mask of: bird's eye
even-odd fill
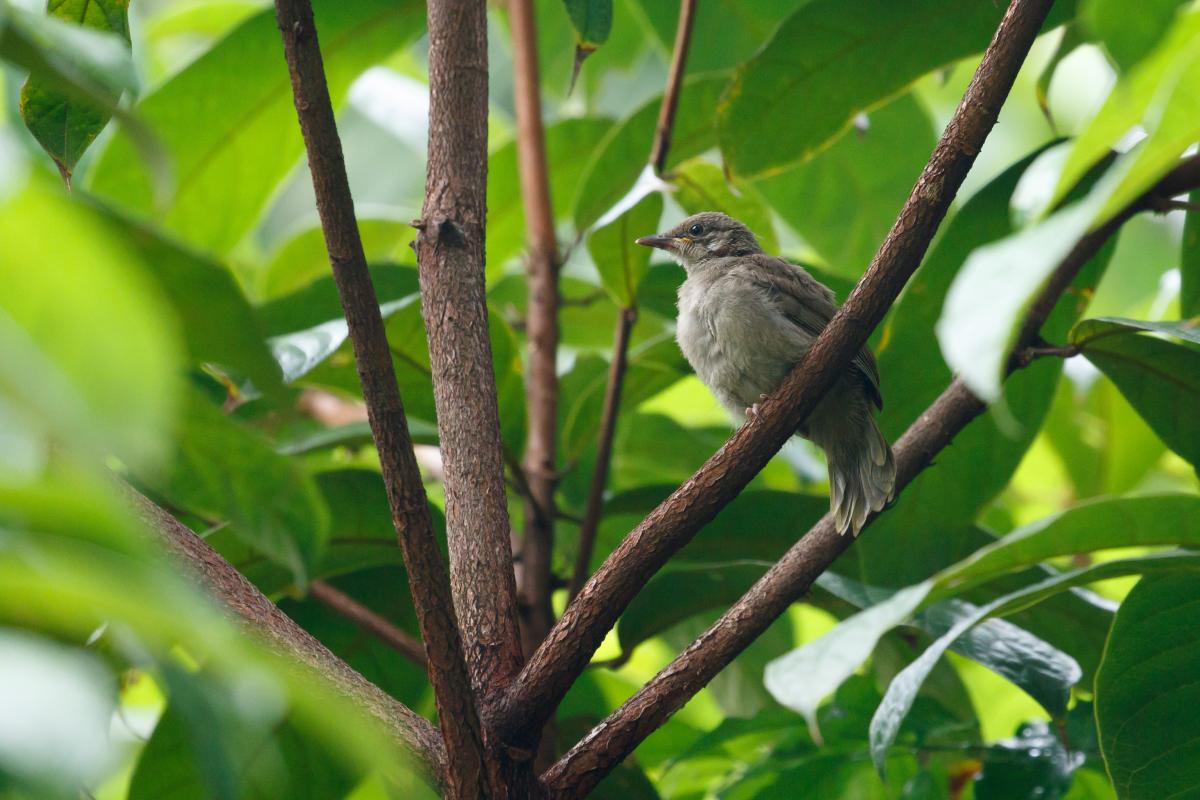
[[[702,225],[698,224],[693,224],[689,229],[689,233],[693,236],[698,236],[702,234],[704,229]]]

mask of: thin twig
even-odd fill
[[[304,139],[325,241],[346,319],[387,494],[406,567],[423,640],[428,646],[429,669],[447,753],[446,790],[451,797],[477,797],[485,792],[486,784],[481,726],[451,598],[450,584],[435,538],[430,511],[414,453],[376,295],[369,274],[359,232],[309,0],[276,0],[276,11],[302,134]]]
[[[608,475],[620,401],[627,364],[628,346],[632,329],[637,319],[637,308],[624,308],[619,311],[614,338],[614,343],[597,442],[597,453],[584,515],[580,530],[578,546],[574,568],[569,590],[569,598],[573,601],[589,576],[591,558],[603,509],[603,497]]]
[[[865,276],[782,386],[760,405],[760,413],[738,430],[710,460],[633,530],[590,579],[533,656],[494,712],[493,723],[505,742],[525,742],[555,708],[625,608],[647,581],[749,483],[793,434],[861,348],[919,264],[992,126],[1053,0],[1015,0],[1010,5],[964,97]]]
[[[343,617],[349,620],[424,670],[428,666],[424,645],[412,635],[396,626],[380,615],[324,581],[317,580],[310,583],[309,592],[313,597]]]
[[[696,11],[697,0],[681,0],[674,47],[665,90],[656,127],[655,136],[650,157],[650,161],[655,173],[661,175],[664,170],[668,155],[673,131],[674,122],[680,96]]]
[[[688,648],[599,725],[542,776],[547,788],[558,798],[581,797],[725,667],[811,587],[816,580],[855,540],[837,533],[831,515],[824,515],[757,583]],[[916,420],[894,446],[898,492],[932,463],[934,458],[968,424],[986,410],[986,404],[970,392],[958,378]],[[1120,227],[1107,224],[1082,238],[1062,261],[1028,313],[1013,353],[1028,350],[1061,295]],[[1117,217],[1123,220],[1138,209],[1150,208],[1152,198],[1177,193],[1191,185],[1200,185],[1200,156],[1178,166],[1171,174]],[[1014,359],[1013,368],[1025,367]]]
[[[523,465],[530,492],[525,505],[520,596],[524,599],[522,637],[527,654],[538,646],[554,622],[551,573],[554,540],[558,382],[556,363],[559,334],[558,249],[548,179],[541,103],[536,28],[532,0],[508,0],[512,44],[519,172],[524,207],[527,247],[528,306],[526,320],[528,363],[525,377],[527,424],[526,448]]]

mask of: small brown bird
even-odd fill
[[[804,270],[783,259],[765,254],[750,229],[723,213],[707,212],[693,215],[666,233],[637,239],[638,244],[663,249],[684,267],[688,276],[678,291],[677,343],[695,371],[725,407],[738,417],[751,412],[758,401],[777,388],[804,355],[837,310],[833,293]],[[875,423],[872,405],[882,408],[878,369],[871,351],[864,347],[838,382],[820,402],[797,433],[824,448],[828,461],[832,508],[839,533],[859,533],[869,513],[880,510],[894,497],[895,465],[892,450]]]

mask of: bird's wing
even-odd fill
[[[765,289],[787,319],[813,336],[818,336],[837,311],[833,293],[801,268],[783,259],[763,254],[757,254],[749,257],[754,263],[735,267],[748,281]],[[861,374],[871,399],[879,409],[883,407],[878,368],[872,352],[863,346],[852,362]]]

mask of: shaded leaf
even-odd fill
[[[1163,571],[1200,570],[1200,553],[1178,552],[1104,562],[1090,567],[1055,576],[1025,589],[1002,597],[962,618],[892,681],[872,721],[871,728],[872,755],[878,769],[882,771],[887,750],[893,742],[901,724],[929,671],[953,641],[990,616],[1003,614],[1011,610],[1030,607],[1043,599],[1067,588],[1117,576]],[[1077,680],[1079,676],[1077,665],[1074,674],[1063,674],[1064,681],[1070,678]]]
[[[921,0],[902,4],[865,0],[816,0],[802,6],[783,22],[770,41],[749,61],[740,67],[717,110],[720,146],[727,165],[735,175],[747,177],[763,176],[813,156],[848,129],[855,115],[879,105],[926,72],[985,48],[1004,12],[1003,4],[957,2],[953,0]],[[1056,9],[1050,23],[1055,25],[1061,11]]]
[[[1200,700],[1200,685],[1194,681],[1200,665],[1200,650],[1196,647],[1200,629],[1200,582],[1194,572],[1144,577],[1127,596],[1116,616],[1096,684],[1096,715],[1102,752],[1118,796],[1124,800],[1184,796],[1194,792],[1200,777],[1200,731],[1193,711]]]
[[[808,161],[786,171],[753,183],[781,217],[821,254],[832,271],[845,277],[858,278],[865,270],[896,217],[936,142],[928,117],[910,93],[870,113],[864,130],[852,130]]]
[[[1195,413],[1200,399],[1200,350],[1137,332],[1154,330],[1200,344],[1200,328],[1189,322],[1157,323],[1110,318],[1081,322],[1072,333],[1072,341],[1078,345],[1085,356],[1111,379],[1124,396],[1165,443],[1194,465],[1200,465],[1200,417]]]
[[[1186,318],[1200,316],[1200,210],[1193,208],[1187,212],[1181,246],[1181,282],[1180,303],[1181,315]],[[1188,197],[1189,201],[1195,205],[1200,206],[1200,190],[1192,192]]]

